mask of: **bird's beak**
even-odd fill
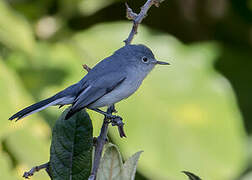
[[[156,61],[156,64],[163,65],[170,65],[170,63],[161,61]]]

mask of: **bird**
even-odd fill
[[[145,78],[152,70],[157,65],[168,65],[170,63],[156,60],[152,51],[147,46],[140,44],[134,45],[126,45],[117,50],[110,56],[102,60],[96,65],[78,82],[72,85],[50,97],[25,108],[9,118],[9,120],[15,120],[17,121],[27,116],[51,106],[59,105],[60,107],[66,105],[71,105],[70,109],[64,119],[68,119],[77,112],[85,108],[91,109],[108,117],[110,115],[98,108],[103,107],[109,107],[120,101],[129,97],[139,88]],[[113,118],[113,114],[112,116],[109,118]]]

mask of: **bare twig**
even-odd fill
[[[49,162],[38,166],[36,166],[34,167],[27,172],[26,171],[23,175],[24,178],[29,179],[32,175],[33,177],[34,173],[40,171],[42,169],[46,169],[46,170],[50,177],[50,175],[48,170],[49,166]]]
[[[85,69],[88,73],[91,69],[91,68],[85,64],[82,65],[83,69]]]
[[[129,45],[133,39],[134,35],[138,33],[137,32],[138,26],[147,15],[147,12],[152,5],[156,5],[154,6],[159,7],[159,4],[164,0],[147,0],[146,2],[141,9],[140,13],[138,14],[134,13],[130,7],[129,7],[127,3],[125,4],[126,6],[126,17],[131,20],[133,21],[133,25],[130,33],[127,39],[125,41],[124,39],[125,45]]]
[[[137,16],[137,14],[133,12],[133,10],[129,7],[127,3],[125,3],[126,7],[126,17],[130,20],[134,20]]]

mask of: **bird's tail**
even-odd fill
[[[16,121],[17,121],[25,117],[34,113],[42,110],[48,107],[49,106],[57,105],[58,103],[62,101],[64,97],[53,96],[49,98],[41,101],[25,108],[22,110],[18,112],[9,118],[9,120],[13,120],[16,119]]]

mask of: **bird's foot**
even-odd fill
[[[115,115],[105,113],[107,114],[104,115],[106,119],[109,119],[113,126],[113,122],[115,122],[119,120],[122,120],[122,117]]]
[[[104,120],[108,123],[111,123],[113,127],[114,126],[117,126],[118,128],[119,133],[120,137],[126,137],[123,127],[124,127],[124,124],[122,120],[123,120],[122,117],[115,115],[111,114],[116,111],[114,105],[108,108],[107,112],[105,112],[97,108],[89,108],[95,111],[104,115],[105,116]]]
[[[115,108],[113,107],[115,106],[111,106],[111,108],[110,106],[107,112],[105,112],[97,108],[90,108],[90,109],[95,111],[99,113],[104,115],[105,117],[105,119],[110,119],[108,120],[117,119],[123,119],[119,116],[113,115],[112,113],[116,112]]]
[[[117,126],[118,127],[118,131],[121,138],[126,137],[126,135],[124,131],[124,124],[122,120],[124,120],[119,116],[115,116],[115,118],[111,119],[110,120],[110,124],[111,122],[112,126]]]

